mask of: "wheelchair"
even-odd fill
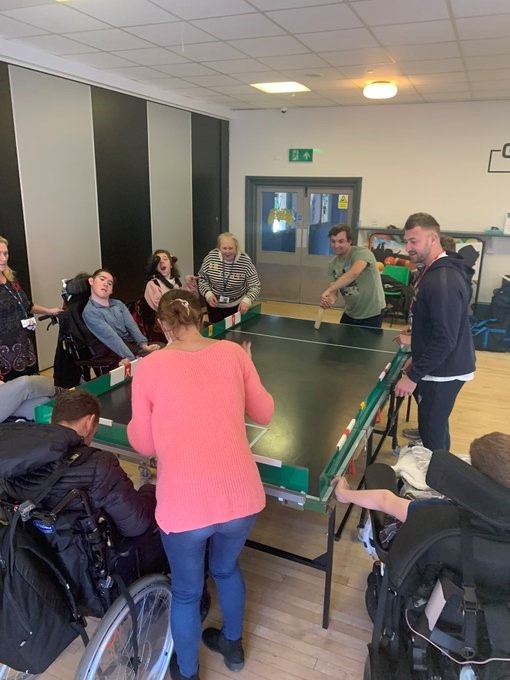
[[[136,540],[129,545],[121,540],[115,542],[109,522],[103,517],[95,518],[90,508],[87,493],[75,488],[51,510],[40,507],[31,508],[24,524],[42,540],[47,541],[54,556],[54,564],[62,573],[75,600],[80,622],[86,627],[86,616],[93,615],[101,620],[87,644],[75,675],[75,680],[90,680],[94,678],[123,678],[135,680],[160,680],[165,676],[173,649],[173,642],[170,627],[171,588],[169,575],[161,572],[144,575],[140,573],[141,555],[137,555]],[[79,541],[81,553],[87,555],[88,563],[74,579],[69,576],[60,555],[72,545],[75,549]],[[0,680],[27,680],[38,676],[0,665]],[[16,507],[16,500],[4,498],[0,500],[0,519],[7,524]],[[119,572],[136,579],[126,588],[118,577]]]
[[[449,499],[439,503],[418,505],[407,520],[399,529],[389,547],[384,547],[381,538],[386,519],[383,513],[370,511],[375,549],[379,559],[368,578],[367,607],[375,624],[364,673],[364,680],[510,680],[510,491],[445,450],[432,453],[426,480],[428,485]],[[366,469],[366,488],[386,488],[397,493],[397,483],[391,467],[376,463]]]
[[[57,316],[42,315],[38,321],[50,320],[49,327],[58,323],[59,328],[57,344],[54,360],[54,382],[57,387],[67,389],[89,381],[93,378],[107,373],[118,366],[119,357],[114,354],[89,331],[82,318],[82,314],[90,296],[89,274],[81,273],[68,280],[63,280],[62,296],[64,303],[64,311]]]

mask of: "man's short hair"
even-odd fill
[[[443,248],[452,252],[456,252],[456,242],[454,238],[449,236],[441,236],[440,239],[440,243]]]
[[[328,237],[330,238],[337,235],[342,232],[345,232],[347,241],[352,243],[353,239],[352,230],[350,226],[346,224],[336,224],[331,227],[328,233]]]
[[[93,415],[96,421],[99,421],[100,411],[100,402],[95,396],[83,390],[78,389],[74,389],[63,392],[56,397],[52,413],[51,422],[55,424],[62,422],[75,422],[86,416]]]
[[[470,454],[472,465],[481,472],[506,487],[510,489],[510,435],[499,432],[495,432],[485,435],[473,441],[470,446]]]
[[[100,274],[104,272],[112,276],[114,284],[116,282],[114,274],[108,269],[106,268],[98,268],[91,276],[91,278],[94,279]]]
[[[418,226],[423,227],[421,228],[434,231],[440,236],[440,226],[433,216],[427,213],[419,212],[409,216],[404,226],[404,231],[410,230]]]

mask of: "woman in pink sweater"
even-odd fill
[[[200,308],[198,300],[188,291],[174,290],[165,294],[159,303],[158,316],[166,337],[173,342],[163,350],[145,358],[135,372],[132,387],[132,419],[127,428],[130,444],[144,456],[157,456],[158,465],[156,517],[172,572],[172,594],[171,624],[176,653],[169,666],[172,680],[198,679],[198,659],[201,630],[199,604],[202,593],[206,544],[209,540],[209,569],[215,581],[224,621],[222,630],[211,628],[205,630],[202,637],[208,647],[222,654],[229,670],[240,670],[245,663],[241,641],[245,599],[245,586],[237,559],[258,514],[265,505],[265,493],[246,437],[245,416],[260,424],[268,424],[274,411],[273,399],[263,386],[251,358],[249,345],[241,346],[228,341],[216,341],[202,336],[199,330]]]

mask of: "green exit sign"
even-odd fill
[[[294,149],[289,149],[289,162],[313,162],[313,149],[308,149],[296,148]]]

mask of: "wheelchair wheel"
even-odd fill
[[[162,575],[151,575],[136,581],[128,589],[134,602],[138,617],[138,646],[139,666],[136,675],[132,664],[133,654],[131,642],[132,620],[126,600],[121,596],[113,604],[106,613],[89,643],[81,660],[74,680],[90,680],[94,678],[120,678],[127,680],[161,680],[166,673],[173,649],[173,641],[170,628],[171,591],[169,578]]]
[[[35,675],[21,671],[17,671],[3,664],[0,664],[0,680],[31,680],[37,678],[37,675]]]

